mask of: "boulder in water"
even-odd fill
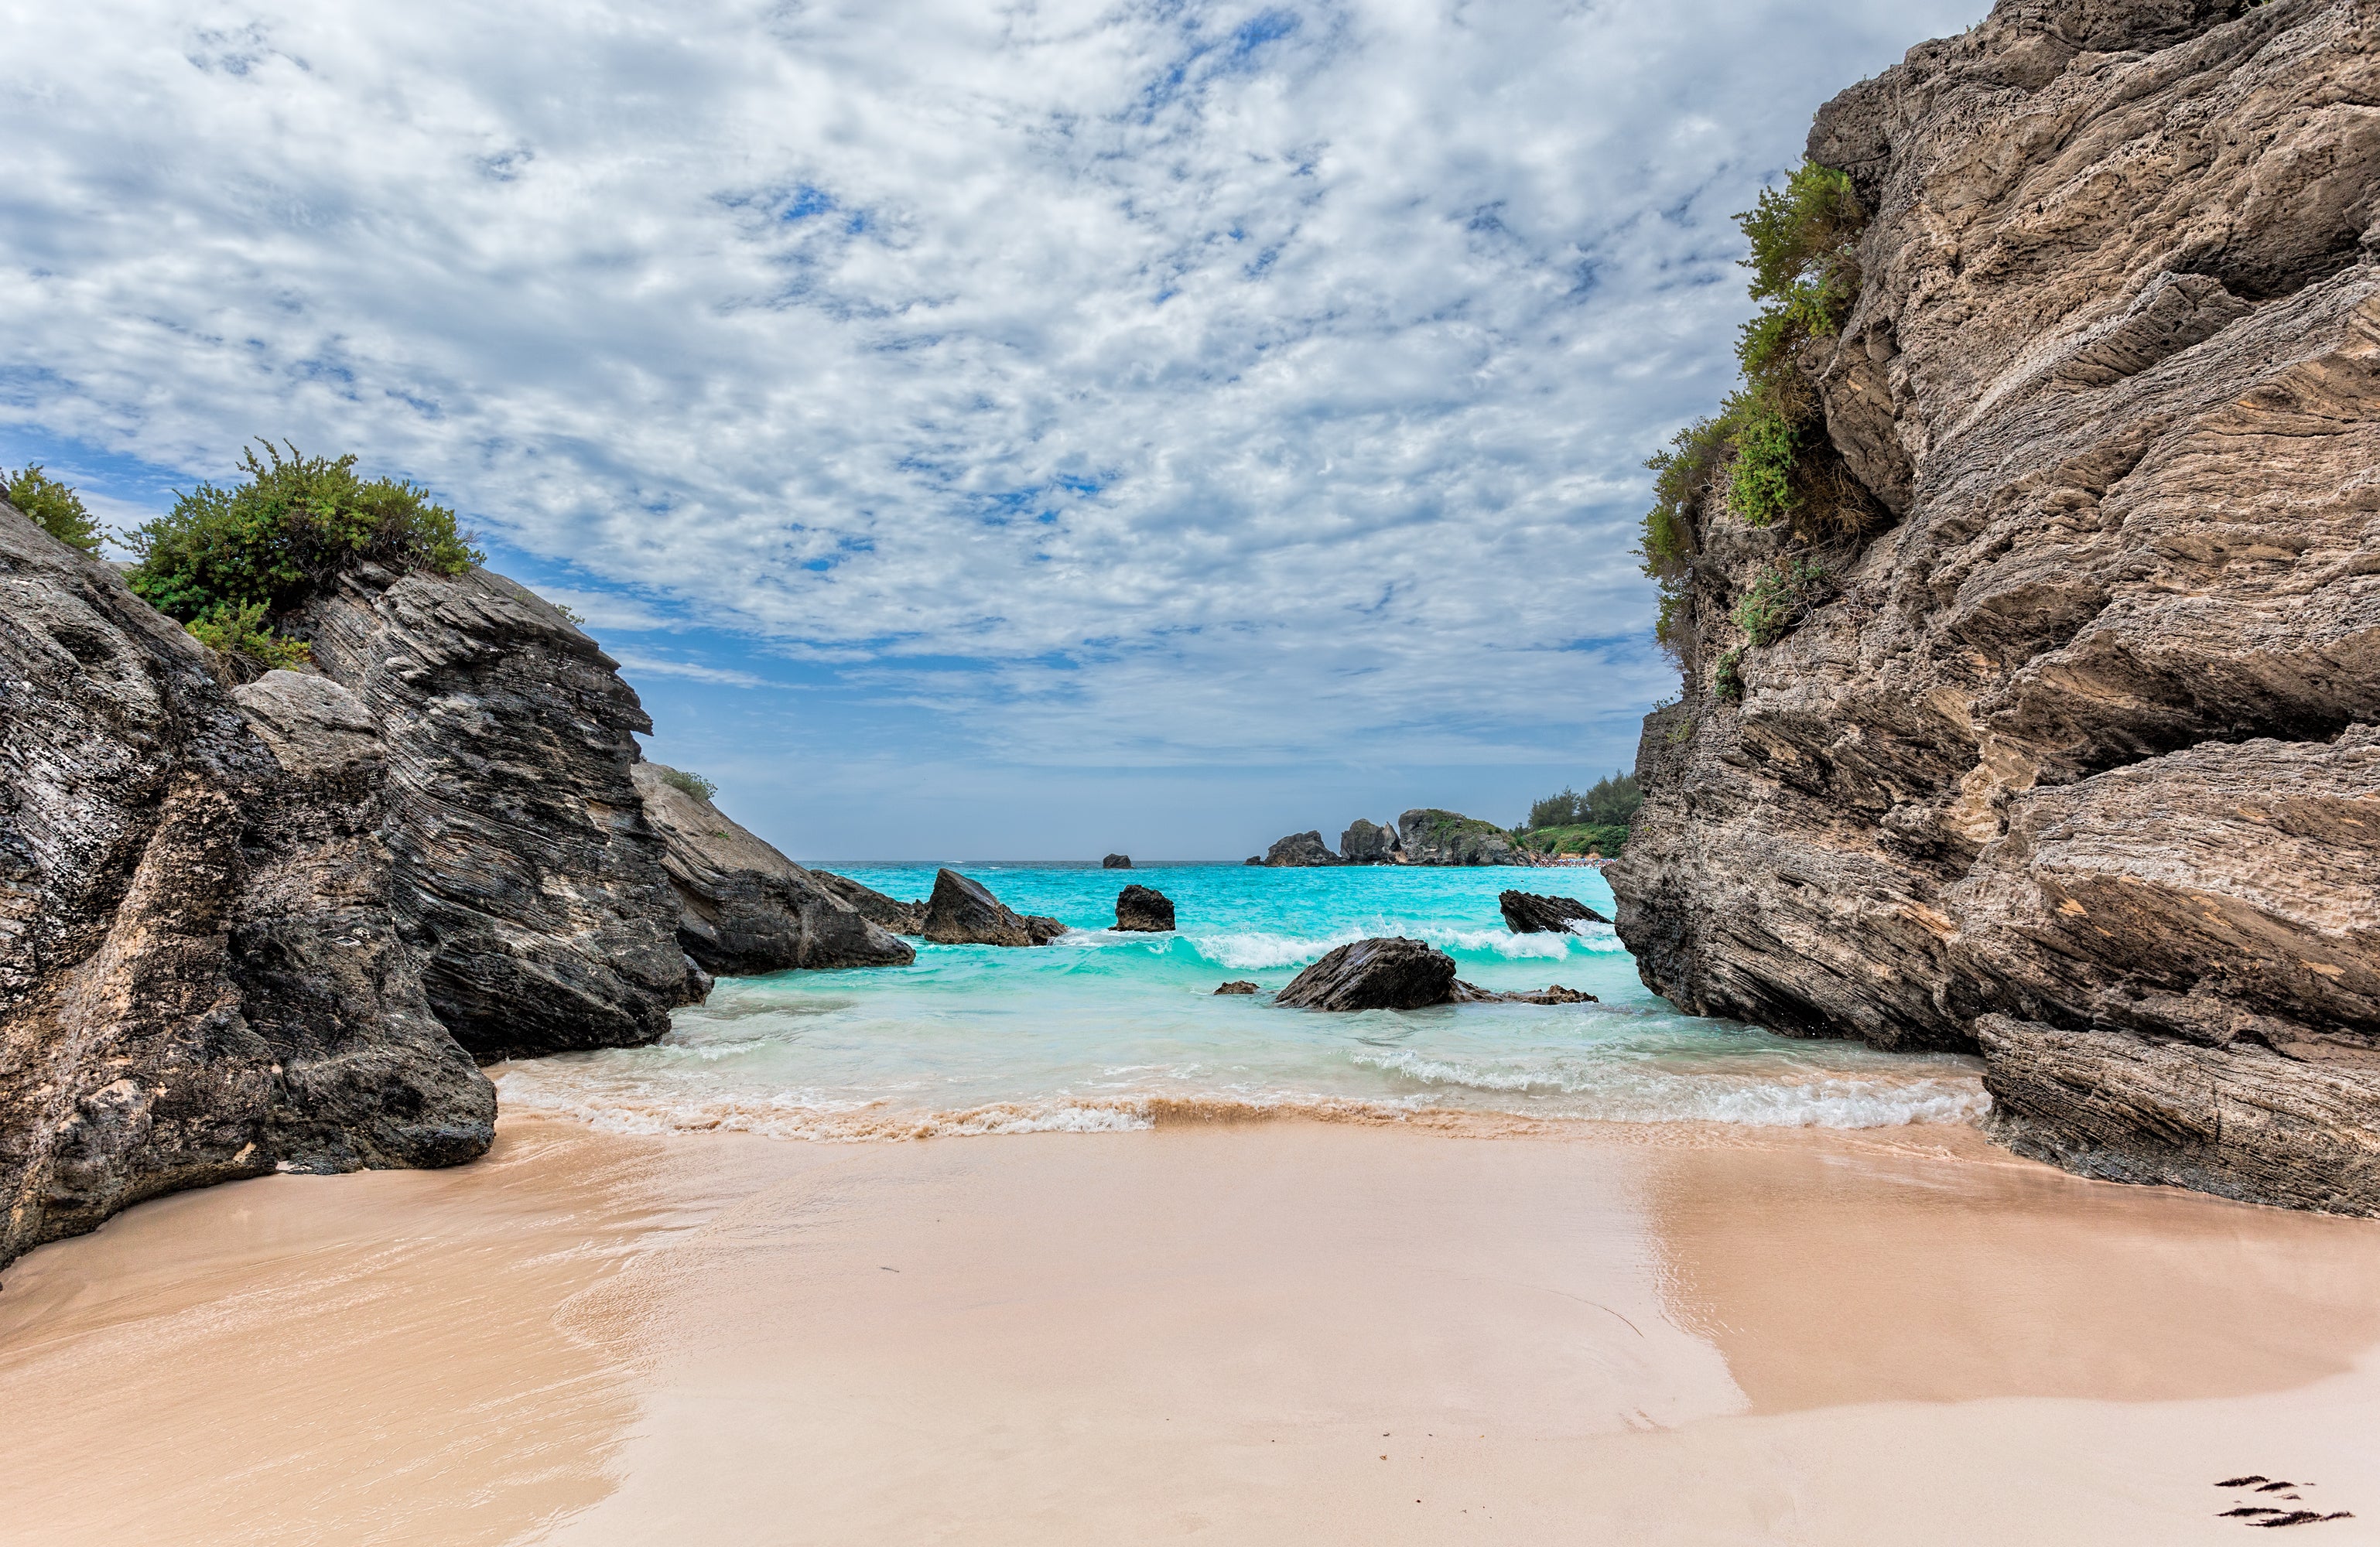
[[[1488,990],[1457,978],[1450,1002],[1457,1003],[1525,1003],[1542,1005],[1558,1005],[1598,1001],[1597,996],[1553,984],[1543,990],[1524,992],[1500,992]]]
[[[1366,938],[1335,949],[1304,971],[1275,997],[1277,1005],[1333,1011],[1415,1009],[1451,1002],[1456,986],[1455,963],[1450,955],[1422,941],[1399,937]]]
[[[1104,869],[1130,869],[1134,866],[1129,856],[1122,853],[1110,853],[1104,857],[1101,863]]]
[[[1271,867],[1315,867],[1337,865],[1342,862],[1325,844],[1318,829],[1289,835],[1272,844],[1261,863]]]
[[[1259,985],[1253,981],[1236,980],[1221,984],[1213,993],[1218,996],[1252,996],[1260,992]]]
[[[1510,930],[1514,933],[1568,933],[1577,922],[1606,924],[1610,922],[1592,909],[1573,899],[1524,893],[1518,890],[1505,890],[1499,895],[1500,909]]]
[[[1174,907],[1171,900],[1155,889],[1135,884],[1125,887],[1119,894],[1116,903],[1116,928],[1121,931],[1144,932],[1169,932],[1175,928]]]
[[[1008,947],[1026,947],[1045,944],[1066,931],[1062,922],[1043,916],[1016,914],[980,884],[948,868],[938,869],[934,888],[928,901],[920,931],[924,938],[939,944],[978,944]]]

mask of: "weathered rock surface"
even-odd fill
[[[670,1009],[699,997],[701,984],[677,943],[678,900],[629,772],[640,755],[632,736],[651,725],[613,661],[551,606],[505,578],[477,567],[455,578],[365,568],[307,605],[290,628],[311,641],[316,666],[361,699],[388,748],[387,814],[382,829],[396,867],[395,905],[404,940],[423,957],[422,980],[432,1009],[464,1046],[481,1061],[570,1049],[642,1045],[666,1033]]]
[[[1404,864],[1430,865],[1518,865],[1531,863],[1505,830],[1483,820],[1436,808],[1420,808],[1404,812],[1399,819],[1399,845]]]
[[[703,970],[719,975],[750,975],[793,969],[833,969],[910,964],[915,959],[915,949],[851,907],[810,873],[721,813],[711,802],[669,781],[665,766],[641,761],[630,770],[648,821],[665,841],[663,865],[679,900],[678,941]]]
[[[1334,949],[1297,975],[1275,997],[1276,1004],[1294,1008],[1333,1011],[1417,1009],[1450,1002],[1454,993],[1456,966],[1451,957],[1426,942],[1396,937],[1368,938]]]
[[[1394,827],[1378,825],[1359,817],[1342,834],[1340,850],[1342,863],[1351,864],[1383,864],[1399,863],[1402,853],[1400,834]]]
[[[1574,899],[1524,893],[1515,889],[1499,893],[1500,912],[1512,933],[1569,933],[1576,923],[1609,924],[1609,920]]]
[[[1324,842],[1318,829],[1291,835],[1274,841],[1260,863],[1274,867],[1314,867],[1336,865],[1342,862]]]
[[[456,1164],[483,1153],[492,1137],[494,1090],[433,1017],[393,918],[390,866],[375,839],[384,792],[384,750],[362,705],[335,683],[279,671],[233,694],[186,632],[134,597],[113,569],[67,549],[0,504],[0,1263],[150,1196],[283,1168],[321,1171]]]
[[[1558,984],[1542,990],[1520,992],[1501,992],[1488,990],[1459,978],[1454,983],[1450,1003],[1525,1003],[1542,1005],[1558,1005],[1598,1001],[1596,995],[1570,989]]]
[[[1714,490],[1697,514],[1685,701],[1648,719],[1638,768],[1650,792],[1611,881],[1621,931],[1649,985],[1690,1009],[1885,1045],[1981,1051],[2004,1139],[2082,1171],[2289,1204],[2380,1212],[2380,13],[2344,0],[2275,0],[2260,6],[2056,1],[2000,6],[1969,35],[1927,44],[1820,111],[1809,153],[1850,172],[1873,219],[1859,247],[1864,286],[1840,336],[1806,353],[1835,450],[1884,512],[1882,527],[1821,550],[1835,594],[1782,642],[1740,654],[1741,702],[1720,695],[1719,659],[1746,642],[1728,615],[1755,574],[1792,546],[1779,529],[1746,526]]]
[[[1120,853],[1111,853],[1102,858],[1102,869],[1132,869],[1133,865],[1129,856]]]
[[[920,932],[925,939],[942,944],[977,944],[1008,947],[1026,947],[1045,944],[1066,932],[1062,922],[1043,916],[1017,914],[1004,905],[984,886],[950,869],[938,869],[934,888],[928,901]]]
[[[808,874],[828,891],[861,915],[897,935],[921,935],[926,904],[923,900],[902,902],[844,876],[829,872],[813,870]]]
[[[1146,932],[1168,932],[1175,929],[1175,912],[1173,903],[1159,890],[1138,885],[1129,885],[1120,892],[1116,903],[1116,928],[1121,931]]]
[[[1259,985],[1253,981],[1244,980],[1235,980],[1224,983],[1212,992],[1218,996],[1245,996],[1255,995],[1260,992]]]

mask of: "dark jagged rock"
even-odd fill
[[[1140,932],[1168,932],[1175,928],[1175,911],[1171,900],[1156,889],[1138,885],[1129,885],[1120,892],[1116,903],[1117,930]]]
[[[812,870],[809,875],[836,898],[870,921],[897,935],[917,936],[922,933],[926,903],[922,900],[901,902],[847,877],[823,871]]]
[[[1402,813],[1398,822],[1402,863],[1427,865],[1517,865],[1530,863],[1506,830],[1486,821],[1435,808],[1419,808]]]
[[[1243,862],[1244,866],[1262,866],[1265,863],[1263,857],[1251,855]]]
[[[362,705],[334,683],[278,671],[233,694],[187,632],[134,598],[115,572],[57,543],[12,509],[0,504],[0,1265],[43,1241],[91,1229],[113,1212],[167,1191],[283,1170],[453,1165],[484,1153],[493,1132],[494,1090],[432,1016],[392,916],[390,866],[375,838],[384,793],[385,752]]]
[[[949,868],[938,869],[934,888],[927,903],[921,929],[922,937],[936,943],[1026,947],[1045,944],[1066,932],[1062,923],[1044,916],[1017,914],[1000,902],[988,888]]]
[[[2380,14],[2344,0],[2241,6],[2002,4],[1968,35],[1929,43],[1820,110],[1808,153],[1849,172],[1872,219],[1859,243],[1860,295],[1839,332],[1800,357],[1826,414],[1824,447],[1875,501],[1879,528],[1806,550],[1729,510],[1722,476],[1691,510],[1685,700],[1649,719],[1637,767],[1648,794],[1610,881],[1621,931],[1648,985],[1683,1007],[1794,1032],[1982,1053],[2001,1138],[2079,1171],[2303,1206],[2380,1214],[2380,916],[2373,905],[2380,862],[2380,595],[2366,574],[2380,531],[2372,469],[2380,464],[2380,140],[2368,103]],[[1753,647],[1731,619],[1754,581],[1787,556],[1825,563],[1831,594],[1781,641]]]
[[[1133,865],[1129,856],[1120,853],[1110,853],[1104,857],[1101,863],[1104,869],[1132,869]]]
[[[1275,1003],[1293,1008],[1336,1011],[1417,1009],[1450,1002],[1453,996],[1456,968],[1451,957],[1425,942],[1398,937],[1368,938],[1334,949],[1297,975],[1276,997]]]
[[[1252,981],[1237,980],[1223,983],[1213,993],[1219,996],[1238,996],[1254,995],[1260,992],[1259,985]]]
[[[551,606],[505,578],[477,567],[455,578],[419,573],[397,576],[367,565],[305,606],[290,627],[311,641],[316,666],[357,693],[390,752],[384,837],[395,862],[397,918],[406,942],[423,955],[422,981],[434,1013],[479,1059],[650,1043],[667,1032],[669,1009],[699,997],[700,985],[677,941],[678,899],[662,866],[662,840],[647,823],[629,771],[640,755],[631,735],[651,725],[613,661]]]
[[[1575,922],[1608,924],[1611,922],[1592,909],[1573,899],[1524,893],[1518,890],[1505,890],[1499,895],[1500,911],[1512,933],[1569,933]]]
[[[1289,835],[1272,844],[1261,863],[1271,867],[1320,867],[1339,864],[1342,861],[1326,846],[1318,829],[1303,833]]]
[[[1398,863],[1402,856],[1401,840],[1396,828],[1377,825],[1365,818],[1358,818],[1343,832],[1340,847],[1341,863],[1351,864],[1382,864]]]
[[[679,899],[678,939],[690,957],[710,973],[747,976],[793,969],[832,969],[910,964],[915,959],[915,949],[852,908],[808,871],[718,811],[710,801],[670,782],[666,767],[643,761],[631,773],[648,820],[665,841],[664,867]]]
[[[1571,989],[1560,985],[1553,985],[1542,990],[1523,992],[1500,992],[1488,990],[1457,978],[1449,1002],[1459,1003],[1525,1003],[1540,1005],[1559,1005],[1598,1001],[1595,995]]]

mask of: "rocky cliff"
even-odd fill
[[[232,691],[188,634],[133,596],[115,571],[56,542],[9,507],[0,508],[0,1265],[44,1240],[90,1229],[118,1208],[176,1189],[275,1171],[455,1164],[483,1153],[492,1137],[494,1090],[431,1014],[413,958],[397,938],[392,868],[378,841],[388,759],[364,705],[338,683],[281,672]]]
[[[1737,518],[1718,479],[1694,508],[1682,700],[1648,719],[1638,768],[1648,796],[1609,878],[1646,982],[1682,1006],[1800,1033],[1981,1052],[2005,1140],[2086,1173],[2330,1209],[2380,1212],[2380,17],[2353,0],[2276,0],[2251,7],[2193,0],[2003,4],[1967,36],[1928,43],[1820,111],[1808,155],[1850,174],[1867,218],[1849,320],[1799,357],[1824,411],[1826,447],[1874,511],[1864,529],[1810,544]],[[1738,622],[1746,593],[1788,563],[1825,574],[1798,628],[1761,645]]]

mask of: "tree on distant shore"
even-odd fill
[[[1617,771],[1599,780],[1582,795],[1566,786],[1560,793],[1534,802],[1520,830],[1581,825],[1625,827],[1643,800],[1634,776]]]

